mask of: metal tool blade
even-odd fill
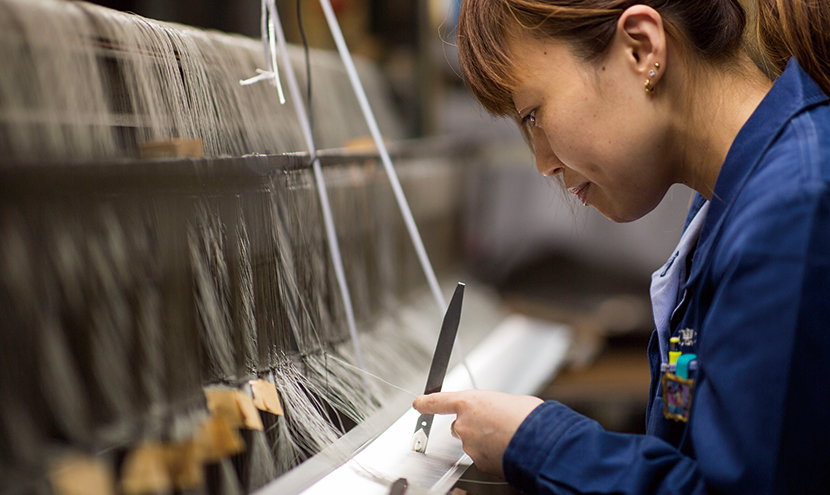
[[[459,282],[453,295],[444,318],[427,380],[424,394],[440,392],[442,387],[460,321],[463,296],[465,284]],[[428,441],[434,414],[422,414],[418,419],[411,443],[411,450],[424,453]]]

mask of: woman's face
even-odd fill
[[[606,217],[617,222],[626,222],[638,219],[656,207],[676,177],[670,150],[666,149],[670,133],[669,127],[656,109],[652,97],[644,91],[645,77],[635,69],[639,61],[633,51],[612,44],[602,62],[588,63],[578,60],[565,45],[554,41],[541,41],[525,36],[511,43],[519,83],[513,96],[516,111],[531,127],[538,171],[546,176],[561,174],[565,187],[583,203],[594,207]]]

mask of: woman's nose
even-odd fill
[[[538,155],[536,161],[538,171],[542,175],[546,177],[552,177],[562,173],[563,172],[563,168],[558,160],[540,160]]]
[[[559,174],[563,172],[563,164],[551,149],[546,137],[543,133],[538,132],[534,134],[534,145],[535,157],[537,168],[540,174],[547,177],[551,177]]]

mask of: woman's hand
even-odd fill
[[[472,390],[471,391],[438,393],[417,397],[412,406],[421,413],[444,414],[456,414],[457,418],[452,423],[452,435],[461,440],[464,451],[472,458],[480,471],[503,477],[502,457],[511,439],[525,418],[543,401],[537,397],[512,395],[499,392]]]

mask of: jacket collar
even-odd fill
[[[785,70],[778,78],[771,89],[739,132],[731,146],[717,179],[711,203],[698,243],[695,258],[699,260],[707,260],[732,206],[769,147],[781,133],[789,121],[796,115],[809,107],[829,100],[818,86],[793,58],[789,61]],[[686,285],[696,280],[707,263],[693,263]],[[695,198],[693,210],[697,210],[704,199],[699,195]]]

